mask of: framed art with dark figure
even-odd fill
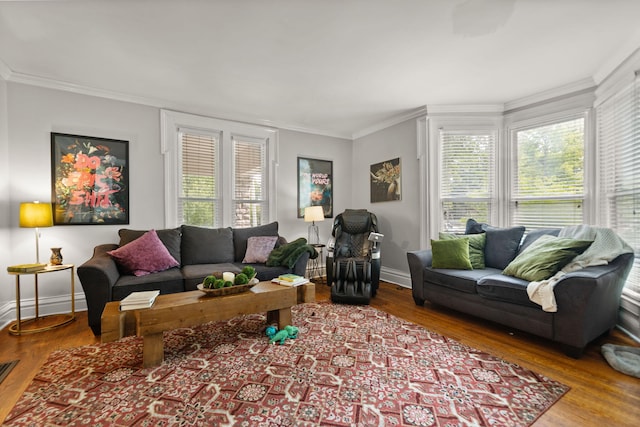
[[[52,195],[54,211],[54,224],[59,225],[94,225],[129,224],[129,176],[128,141],[59,133],[51,133],[51,151]]]
[[[333,194],[332,161],[306,158],[298,157],[298,195],[297,218],[303,218],[305,208],[311,206],[322,206],[325,218],[333,218]]]
[[[371,203],[389,201],[401,200],[401,167],[400,158],[397,158],[374,164],[370,166],[370,199]]]

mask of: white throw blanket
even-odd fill
[[[527,290],[530,300],[542,306],[543,310],[549,312],[557,312],[557,307],[553,289],[559,280],[566,274],[589,266],[606,265],[621,254],[634,252],[632,248],[612,230],[608,228],[603,228],[586,225],[565,227],[560,230],[558,237],[570,238],[582,240],[592,240],[593,242],[586,251],[575,257],[563,268],[551,278],[540,281],[529,283]]]

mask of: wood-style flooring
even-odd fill
[[[462,314],[451,310],[430,306],[419,307],[414,304],[410,289],[384,282],[370,305],[476,348],[515,363],[570,386],[571,390],[537,420],[533,426],[640,426],[640,379],[625,375],[612,369],[601,355],[600,346],[605,343],[634,346],[639,345],[618,330],[592,343],[580,360],[569,358],[554,343],[499,325]],[[87,325],[86,312],[80,312],[75,322],[54,330],[20,337],[10,336],[6,328],[0,332],[0,363],[16,359],[21,361],[0,385],[0,420],[4,420],[50,352],[59,349],[80,346],[99,342]],[[317,300],[329,299],[329,287],[317,284]]]

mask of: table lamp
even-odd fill
[[[319,244],[319,230],[317,225],[315,225],[315,221],[324,221],[324,211],[322,206],[310,206],[305,208],[304,213],[304,222],[312,222],[308,229],[308,244]]]
[[[36,242],[36,263],[40,264],[39,255],[39,238],[40,236],[39,227],[49,227],[53,226],[52,207],[50,203],[41,203],[37,201],[33,202],[25,202],[20,204],[19,223],[20,227],[27,228],[35,228]]]

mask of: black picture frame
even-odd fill
[[[52,202],[54,210],[54,225],[100,225],[129,224],[129,162],[128,141],[88,136],[51,132],[51,141]]]
[[[401,200],[401,161],[399,157],[382,162],[370,165],[370,202],[374,203],[390,201],[397,201]]]
[[[297,157],[298,191],[297,218],[304,218],[304,209],[309,206],[321,205],[323,208],[325,218],[333,218],[333,162],[329,160],[325,160],[302,157]]]

